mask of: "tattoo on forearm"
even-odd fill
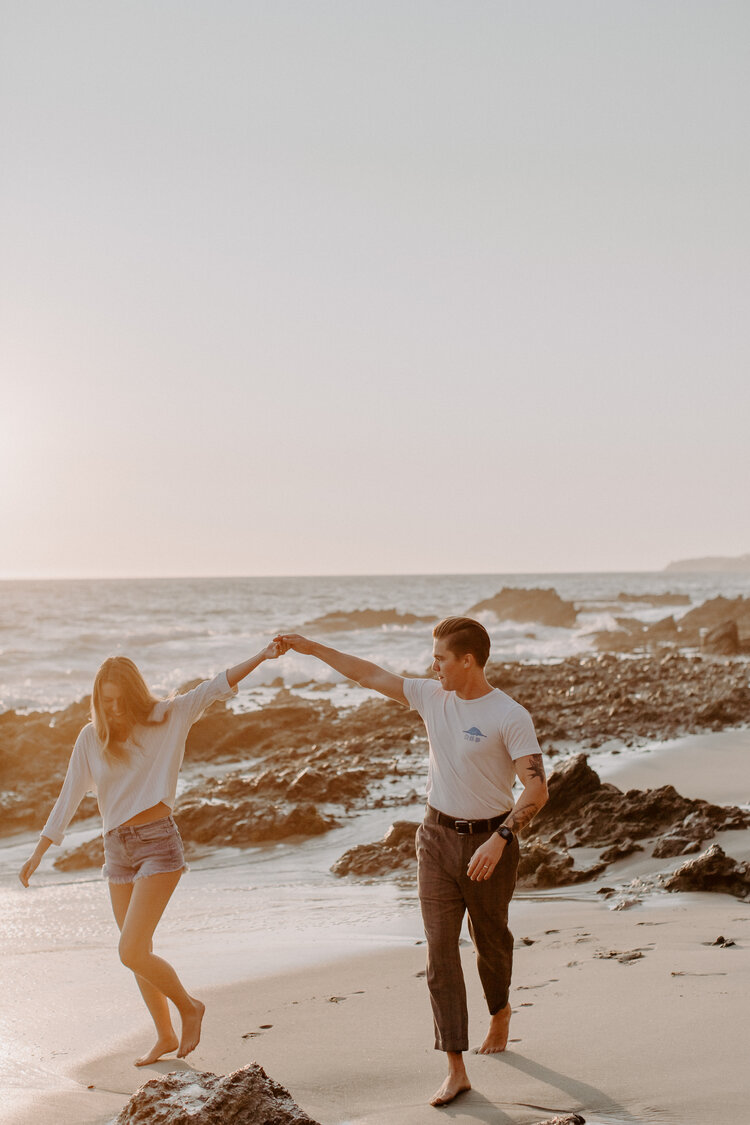
[[[526,771],[530,780],[546,781],[543,759],[541,754],[530,755],[529,764]]]
[[[517,833],[527,826],[539,810],[541,806],[535,803],[529,802],[518,807],[512,811],[505,821],[506,826]]]

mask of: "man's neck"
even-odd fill
[[[494,690],[483,673],[473,678],[456,691],[457,696],[463,700],[471,700],[478,699]]]

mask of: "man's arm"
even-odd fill
[[[408,706],[403,687],[403,678],[380,667],[373,663],[342,652],[297,634],[285,634],[276,638],[285,651],[292,649],[302,654],[311,655],[319,659],[349,679],[353,680],[366,688],[374,690],[400,703]]]
[[[510,813],[504,822],[504,826],[509,829],[516,835],[526,827],[547,801],[548,794],[542,754],[538,753],[521,757],[515,763],[517,775],[523,785],[523,789]],[[474,852],[466,872],[472,880],[481,881],[490,878],[506,846],[506,841],[495,833]]]
[[[523,785],[523,789],[513,809],[505,822],[506,826],[516,834],[520,833],[531,821],[547,801],[548,794],[542,754],[538,753],[522,757],[516,760],[516,773]]]

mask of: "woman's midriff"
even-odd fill
[[[171,815],[171,809],[165,803],[161,802],[160,803],[147,809],[143,810],[121,824],[117,827],[133,826],[148,823],[165,817]]]

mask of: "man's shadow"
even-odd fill
[[[539,1082],[558,1089],[569,1098],[574,1100],[576,1104],[557,1108],[536,1106],[531,1107],[555,1114],[579,1112],[585,1116],[586,1112],[607,1115],[623,1125],[643,1125],[642,1119],[637,1117],[602,1090],[569,1075],[555,1071],[535,1060],[514,1052],[503,1052],[497,1054],[484,1056],[494,1061],[513,1067]]]

